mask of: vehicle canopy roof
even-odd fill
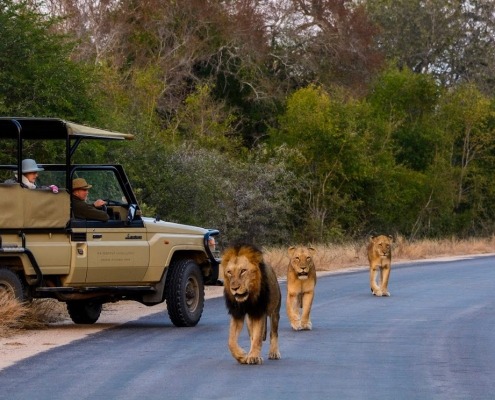
[[[70,187],[70,177],[71,161],[72,157],[80,143],[83,139],[116,140],[132,140],[135,135],[122,133],[96,128],[94,128],[56,118],[7,117],[0,117],[0,139],[7,139],[17,141],[17,170],[19,175],[22,170],[21,165],[24,151],[23,146],[24,141],[62,140],[65,144],[65,156],[66,174],[67,180],[66,187]]]
[[[36,140],[63,140],[91,139],[114,140],[130,140],[135,137],[131,134],[127,134],[94,128],[55,118],[40,118],[18,117],[0,117],[0,138]]]

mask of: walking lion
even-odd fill
[[[262,342],[266,340],[267,330],[267,319],[270,318],[270,338],[269,359],[281,359],[278,342],[278,331],[281,303],[281,293],[276,274],[272,268],[263,262],[263,254],[258,248],[249,244],[241,244],[229,248],[224,252],[221,263],[224,273],[224,296],[227,309],[231,316],[228,343],[229,350],[234,358],[241,364],[263,364],[263,359],[261,355]],[[238,340],[246,319],[251,346],[248,354],[241,348]]]
[[[390,292],[388,290],[388,285],[391,268],[391,246],[393,242],[392,236],[380,235],[378,236],[372,236],[367,248],[370,270],[370,285],[372,294],[376,296],[390,296]],[[378,286],[376,280],[377,280],[378,270],[380,270],[380,281]]]
[[[294,330],[312,330],[312,324],[310,316],[317,276],[313,258],[315,251],[313,247],[298,246],[298,247],[293,246],[288,249],[290,260],[287,272],[287,289],[286,310],[291,325]]]

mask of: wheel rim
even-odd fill
[[[14,287],[5,282],[0,282],[0,296],[8,295],[9,296],[13,296],[15,295],[15,291]]]
[[[197,307],[199,303],[199,285],[196,279],[192,278],[189,278],[187,282],[185,293],[185,297],[186,303],[187,306],[190,311],[194,311]]]

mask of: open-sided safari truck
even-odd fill
[[[133,300],[149,306],[166,301],[169,317],[175,326],[194,326],[200,320],[204,305],[204,285],[217,285],[219,261],[216,257],[214,237],[219,231],[162,221],[143,216],[125,172],[121,165],[84,165],[72,163],[78,146],[86,140],[132,140],[131,135],[87,127],[58,119],[46,118],[13,118],[1,117],[0,122],[0,138],[4,160],[10,157],[11,161],[0,165],[0,256],[0,291],[8,291],[21,301],[37,298],[53,298],[66,303],[70,317],[75,323],[88,324],[98,320],[104,303],[122,300]],[[71,181],[79,176],[91,184],[90,199],[106,199],[109,218],[108,222],[75,219],[71,212]],[[57,163],[37,164],[45,170],[39,174],[38,182],[41,186],[58,185],[58,194],[46,189],[28,189],[17,183],[4,183],[16,176],[21,177],[22,159],[31,157],[29,150],[37,146],[46,146],[61,159]]]

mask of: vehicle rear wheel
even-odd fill
[[[0,268],[0,296],[9,295],[21,302],[25,301],[26,297],[24,293],[24,287],[23,283],[18,275],[14,272],[6,268]]]
[[[89,301],[85,300],[83,301],[70,301],[66,303],[69,315],[74,323],[79,324],[92,324],[96,322],[99,318],[102,310],[102,303],[95,301]]]
[[[180,259],[171,263],[168,270],[165,291],[165,295],[168,313],[171,320],[174,325],[180,327],[191,327],[197,325],[201,317],[204,306],[204,285],[202,275],[199,267],[193,260],[187,259]]]

